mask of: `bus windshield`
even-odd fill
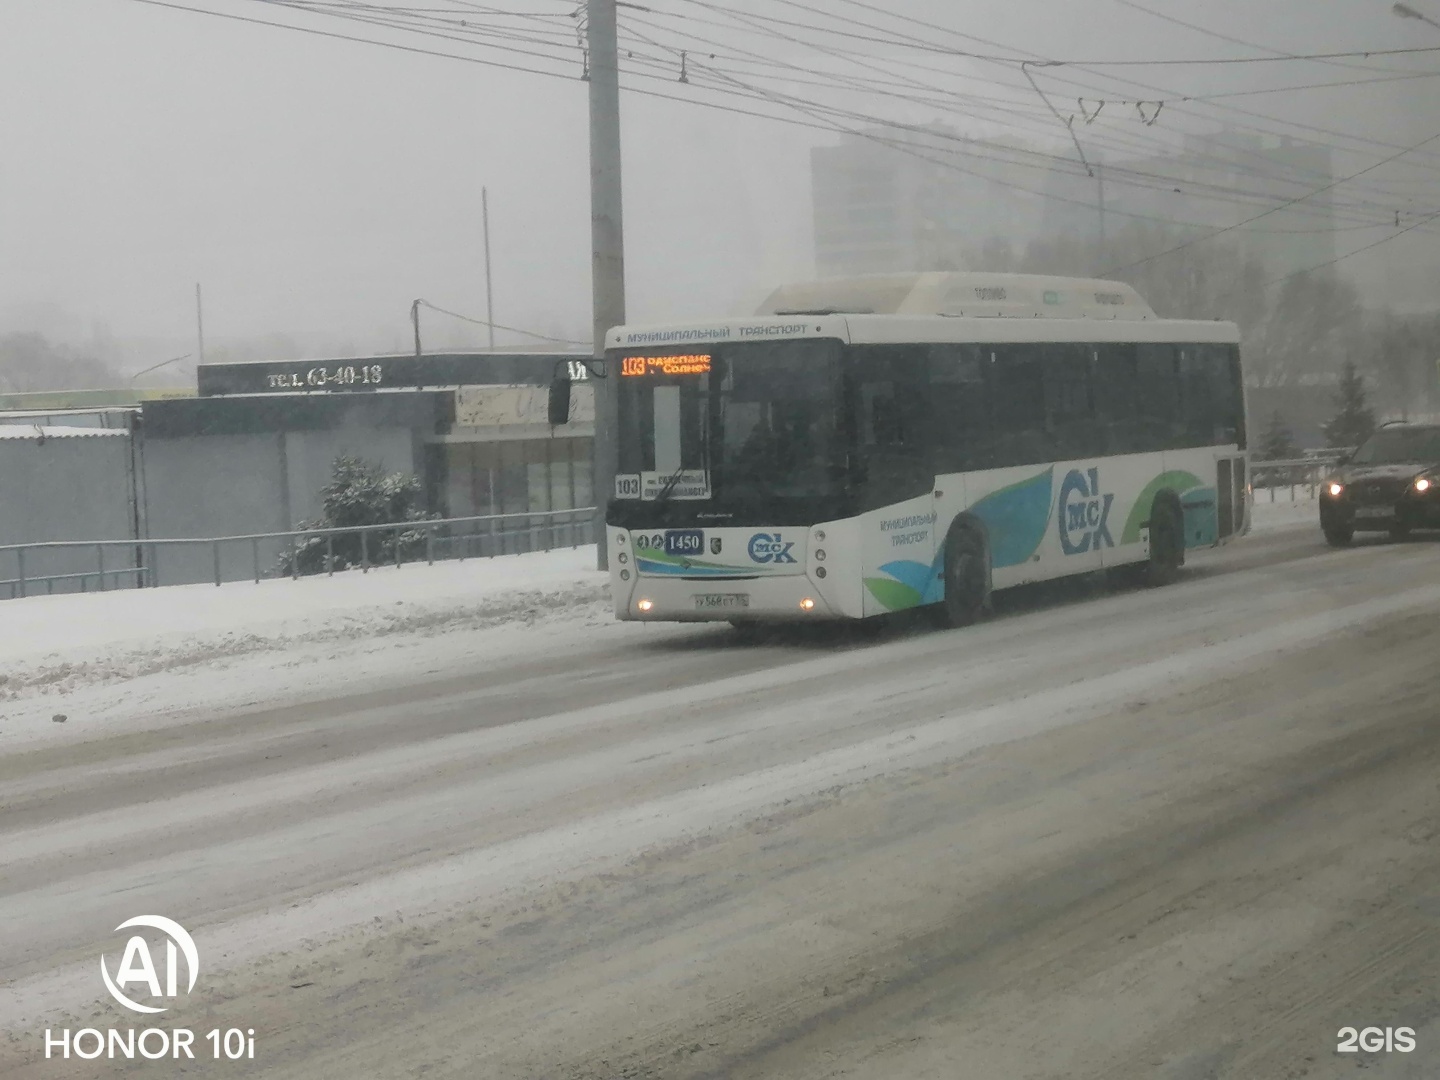
[[[619,464],[615,495],[621,499],[734,500],[825,497],[843,490],[845,479],[841,399],[840,346],[836,341],[809,340],[716,345],[698,351],[652,350],[619,354],[611,370],[619,371]]]

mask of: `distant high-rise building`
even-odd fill
[[[843,136],[839,145],[813,148],[811,161],[816,267],[820,277],[869,273],[962,269],[969,256],[994,238],[1021,245],[1033,236],[1041,220],[1040,199],[1016,187],[1043,187],[1045,173],[1028,160],[1036,155],[1018,142],[972,140],[938,124],[920,131],[881,129]]]
[[[1330,148],[1289,139],[1269,140],[1254,134],[1225,130],[1215,134],[1187,136],[1176,152],[1143,158],[1109,161],[1104,164],[1104,219],[1095,210],[1095,181],[1083,175],[1055,174],[1050,183],[1043,227],[1048,234],[1095,238],[1106,221],[1111,235],[1132,221],[1162,228],[1188,240],[1266,213],[1263,218],[1226,234],[1226,240],[1263,264],[1269,273],[1284,274],[1322,265],[1335,256],[1335,205],[1330,191],[1319,191],[1334,180]]]
[[[1265,212],[1255,223],[1226,233],[1224,239],[1277,275],[1323,265],[1335,257],[1336,201],[1324,188],[1334,180],[1329,147],[1229,130],[1186,137],[1175,150],[1142,158],[1111,160],[1092,152],[1086,165],[1073,156],[1053,156],[1011,139],[971,140],[940,124],[920,129],[877,129],[843,136],[838,145],[813,148],[811,160],[816,268],[820,276],[925,270],[1000,268],[979,266],[987,250],[1019,254],[1036,239],[1114,240],[1129,224],[1144,224],[1181,240],[1197,239]]]

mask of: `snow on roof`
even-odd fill
[[[28,424],[12,424],[0,423],[0,439],[41,441],[56,438],[101,437],[123,437],[129,435],[125,429],[72,426],[48,426]]]
[[[960,272],[865,275],[792,284],[779,287],[762,304],[757,314],[770,315],[797,312],[816,312],[1045,318],[1155,319],[1155,314],[1132,287],[1121,282],[1099,279],[1004,273]]]

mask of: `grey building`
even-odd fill
[[[216,572],[212,547],[145,546],[145,539],[205,538],[288,531],[318,516],[336,457],[353,456],[422,480],[426,511],[444,517],[532,514],[592,506],[593,394],[582,380],[572,396],[572,423],[552,429],[546,419],[546,388],[558,364],[569,365],[572,377],[585,377],[584,357],[549,354],[455,353],[334,360],[201,365],[195,397],[150,401],[105,415],[109,427],[38,428],[32,423],[0,424],[0,545],[52,541],[138,539],[134,552],[113,554],[163,584],[213,580]],[[238,579],[273,570],[285,544],[278,539],[223,547],[220,577]],[[464,541],[475,555],[530,549],[538,536],[529,519],[486,528]],[[93,552],[80,563],[50,554],[42,567],[32,554],[27,574],[94,571]],[[13,580],[19,566],[12,553],[0,558],[0,580]],[[94,588],[100,583],[92,576],[45,587]]]
[[[141,496],[135,444],[128,428],[43,424],[19,422],[0,424],[0,547],[60,540],[131,540],[141,535],[142,525],[139,515]],[[135,550],[69,549],[0,552],[0,598],[21,591],[20,579],[48,579],[40,587],[56,591],[135,584],[134,574],[107,572],[137,565]]]

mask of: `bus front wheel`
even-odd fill
[[[949,628],[969,625],[979,620],[990,604],[990,573],[988,552],[982,537],[971,528],[957,528],[950,533],[945,542],[943,569],[944,598],[937,608],[941,623]]]

